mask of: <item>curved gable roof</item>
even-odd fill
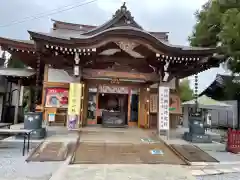
[[[78,34],[82,35],[91,36],[95,34],[97,34],[108,29],[116,27],[127,26],[143,30],[143,29],[134,19],[129,10],[128,11],[125,2],[115,13],[111,19],[105,23],[99,26],[92,25],[80,24],[65,22],[51,19],[54,23],[53,25],[53,29],[52,33],[54,34],[58,34],[65,37],[69,35],[70,36],[73,34]],[[168,41],[168,32],[149,32],[150,34],[154,36],[158,39],[165,41]]]
[[[188,48],[184,46],[177,46],[171,45],[167,43],[164,41],[158,39],[154,36],[149,33],[149,32],[133,27],[126,26],[122,26],[120,27],[113,27],[97,33],[92,35],[88,35],[80,34],[77,36],[68,37],[64,36],[60,36],[55,34],[47,33],[41,33],[30,31],[29,32],[32,38],[35,39],[43,39],[53,43],[62,43],[74,45],[78,44],[79,45],[93,45],[101,41],[102,41],[108,37],[116,37],[123,36],[127,38],[134,38],[139,37],[137,38],[142,39],[149,42],[149,44],[158,49],[165,51],[165,52],[170,51],[174,53],[178,53],[184,55],[210,55],[215,52],[216,52],[216,48],[192,48],[190,47]]]
[[[143,30],[143,29],[134,19],[129,10],[128,11],[125,3],[124,3],[119,10],[117,10],[115,14],[114,14],[112,19],[102,25],[95,28],[85,33],[82,34],[87,35],[92,35],[100,32],[110,28],[112,27],[125,26],[130,26],[139,29]]]

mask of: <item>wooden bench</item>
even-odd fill
[[[26,144],[26,139],[27,141],[27,152],[29,152],[30,146],[30,137],[31,133],[35,130],[19,129],[0,129],[0,134],[6,134],[21,135],[24,137],[23,142],[23,148],[22,152],[23,156],[25,156]]]

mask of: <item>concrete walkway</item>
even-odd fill
[[[91,127],[88,127],[81,129],[80,138],[80,142],[84,142],[101,143],[126,143],[137,144],[141,143],[141,139],[148,138],[149,138],[150,131],[145,131],[141,129],[137,128],[109,128]]]
[[[98,180],[96,179],[107,180],[117,179],[125,180],[129,179],[136,180],[144,179],[145,180],[168,180],[192,180],[197,179],[191,174],[191,170],[182,166],[178,165],[169,165],[157,164],[158,165],[145,164],[84,164],[68,165],[67,161],[52,177],[51,180],[66,180],[64,179],[73,180],[77,179],[88,180]],[[81,129],[80,138],[80,142],[88,143],[129,143],[136,144],[143,143],[141,139],[149,138],[150,131],[146,131],[136,128],[119,129],[111,128],[105,128],[93,127],[91,128],[85,128]]]
[[[90,165],[84,164],[86,165],[76,165],[72,166],[72,165],[68,166],[63,172],[58,180],[75,180],[79,179],[84,180],[95,180],[99,179],[104,180],[130,180],[128,179],[135,180],[160,180],[158,179],[165,180],[195,180],[195,178],[185,169],[180,166],[162,165],[110,165],[112,164],[106,165]]]

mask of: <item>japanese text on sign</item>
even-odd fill
[[[167,87],[159,87],[159,130],[169,130],[169,88]]]

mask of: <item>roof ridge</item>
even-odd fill
[[[63,21],[52,19],[50,20],[57,23],[67,24],[77,26],[82,26],[91,27],[94,28],[99,26],[96,25],[82,24],[69,22]]]

